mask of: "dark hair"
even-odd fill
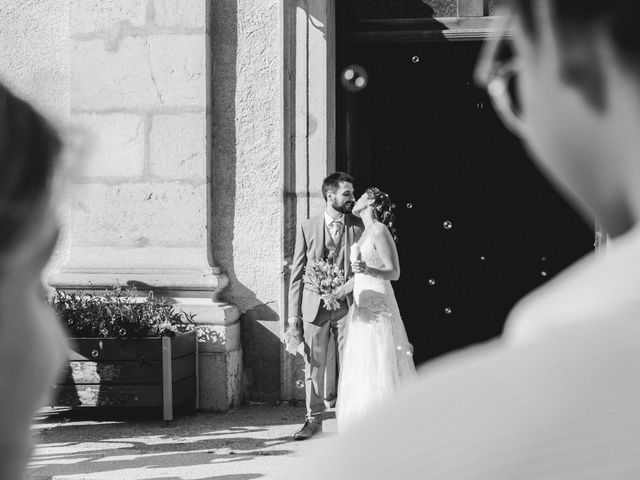
[[[398,237],[395,225],[395,216],[393,211],[396,207],[396,205],[392,203],[388,194],[375,187],[371,187],[366,190],[368,197],[374,200],[372,207],[376,219],[386,225],[390,232],[395,242],[398,242]]]
[[[49,124],[31,105],[12,94],[4,85],[0,84],[0,247],[5,247],[14,241],[29,223],[30,217],[42,202],[49,195],[54,166],[62,145],[58,136]]]
[[[606,25],[615,45],[620,49],[620,51],[634,60],[640,62],[640,30],[637,26],[637,20],[640,16],[640,2],[636,0],[549,0],[556,19],[562,27],[579,28],[597,24],[602,22]],[[525,26],[533,36],[537,33],[534,18],[534,4],[536,0],[503,0],[502,3],[513,5],[516,11],[521,17]]]
[[[324,179],[322,186],[322,193],[326,202],[328,192],[330,191],[334,193],[336,192],[342,182],[347,182],[353,184],[353,177],[346,173],[342,172],[335,172]]]

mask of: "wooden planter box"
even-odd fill
[[[187,332],[171,337],[151,337],[136,339],[96,338],[70,338],[72,345],[69,359],[60,382],[55,386],[54,404],[60,406],[156,407],[163,407],[163,420],[173,420],[173,406],[191,405],[198,408],[198,366],[196,332]]]

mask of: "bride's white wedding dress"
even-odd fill
[[[360,273],[355,275],[354,292],[354,303],[346,319],[343,355],[341,363],[336,411],[339,430],[344,430],[370,412],[373,407],[390,397],[401,383],[415,376],[415,368],[412,355],[413,350],[406,333],[390,281]],[[352,247],[352,261],[359,246],[363,261],[373,268],[383,267],[370,234],[357,245]]]

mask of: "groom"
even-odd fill
[[[306,405],[306,420],[302,428],[293,435],[295,440],[305,440],[322,430],[322,420],[325,404],[322,396],[328,349],[331,341],[337,343],[338,359],[338,366],[342,348],[342,326],[351,301],[351,296],[342,289],[338,295],[340,308],[336,310],[326,310],[319,295],[303,282],[304,269],[307,262],[321,259],[328,260],[344,269],[346,279],[351,275],[349,256],[351,245],[358,241],[364,228],[361,220],[350,214],[355,202],[352,176],[337,171],[323,180],[322,192],[327,206],[322,214],[304,221],[297,230],[289,294],[289,314],[288,323],[292,329],[298,329],[302,325],[304,332],[305,385]]]

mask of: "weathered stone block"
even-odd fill
[[[234,406],[238,406],[242,402],[243,396],[243,380],[242,349],[225,353],[200,353],[199,358],[200,384],[200,409],[207,411],[225,411]]]
[[[207,102],[206,91],[206,71],[205,34],[192,34],[190,35],[164,35],[152,36],[148,38],[149,54],[149,62],[153,74],[154,82],[161,104],[176,106],[199,106],[204,108]]]
[[[200,268],[204,269],[206,255],[206,251],[204,247],[175,246],[149,245],[150,239],[143,235],[129,240],[127,245],[98,246],[87,245],[83,235],[79,233],[75,239],[75,243],[70,258],[69,267],[91,267],[103,272],[111,272],[124,268],[130,272],[144,272],[151,269],[156,273],[155,284],[160,284],[166,281],[166,287],[170,286],[171,281],[175,282],[175,276],[170,276],[177,270],[194,271]],[[126,276],[127,280],[136,278],[136,273],[132,273]]]
[[[71,33],[87,33],[108,30],[120,22],[127,22],[133,26],[141,26],[145,24],[146,18],[146,0],[70,0],[70,25]]]
[[[204,180],[206,176],[206,159],[207,155],[206,130],[206,117],[204,113],[186,113],[166,115],[157,115],[153,117],[150,135],[150,151],[151,173],[155,176],[167,179],[197,179]]]
[[[100,110],[124,108],[128,109],[158,107],[163,103],[149,61],[149,50],[145,39],[138,37],[128,37],[121,39],[118,50],[106,50],[103,40],[73,41],[71,47],[71,103],[73,108]]]
[[[133,114],[116,113],[112,114],[82,114],[73,116],[74,122],[83,133],[85,143],[82,160],[80,164],[82,176],[94,178],[107,177],[138,177],[142,175],[144,170],[145,142],[145,124],[143,118]]]
[[[172,183],[125,183],[117,185],[98,184],[94,183],[75,186],[72,205],[74,210],[73,221],[73,230],[79,234],[76,245],[135,246],[150,246],[203,245],[206,233],[206,186]],[[144,239],[144,245],[139,244],[140,239]],[[119,259],[115,258],[114,263],[119,264]]]
[[[76,41],[72,43],[71,56],[72,66],[71,85],[72,107],[86,109],[142,108],[188,106],[206,107],[206,85],[205,34],[187,35],[158,35],[145,38],[137,37],[124,37],[114,44],[100,40]]]
[[[204,28],[206,15],[206,0],[154,0],[155,23],[159,26],[164,27],[203,28]]]
[[[0,72],[2,72],[2,83],[22,98],[28,101],[51,119],[57,125],[69,125],[69,94],[68,41],[69,33],[68,29],[69,11],[68,0],[26,0],[22,1],[0,0]]]

